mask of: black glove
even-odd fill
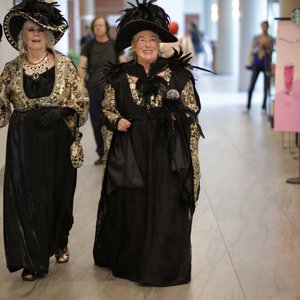
[[[44,127],[47,127],[59,120],[64,118],[74,113],[75,112],[73,109],[69,108],[54,108],[42,115],[38,118],[38,124]]]

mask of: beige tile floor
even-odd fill
[[[192,237],[193,251],[192,274],[192,282],[187,285],[163,288],[142,287],[131,281],[114,278],[108,270],[93,266],[92,249],[97,208],[103,173],[103,166],[94,167],[94,143],[89,122],[84,128],[85,163],[79,172],[74,211],[75,221],[70,238],[71,259],[68,264],[59,265],[51,258],[50,271],[47,277],[32,283],[21,281],[20,272],[11,274],[7,271],[3,247],[2,204],[0,203],[1,232],[0,251],[0,299],[31,299],[48,300],[52,299],[113,300],[230,300],[300,300],[300,185],[285,184],[286,178],[299,176],[298,162],[282,142],[282,134],[271,129],[267,117],[261,114],[260,107],[261,94],[259,90],[254,95],[254,105],[250,115],[241,114],[246,98],[246,93],[235,93],[235,82],[229,77],[202,75],[197,75],[199,91],[203,105],[200,120],[207,139],[200,142],[200,154],[202,173],[202,190],[194,219]],[[0,199],[2,203],[3,170],[0,173]]]

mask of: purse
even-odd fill
[[[245,67],[247,68],[245,69],[252,70],[253,66],[254,59],[254,55],[251,51],[248,56],[247,63]]]
[[[83,148],[81,144],[82,134],[79,130],[79,117],[77,114],[77,120],[73,135],[74,135],[74,142],[71,144],[70,149],[71,162],[74,168],[79,168],[83,165],[84,159],[84,157]]]

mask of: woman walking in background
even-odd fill
[[[273,37],[268,34],[269,25],[267,21],[261,22],[262,33],[254,37],[252,44],[251,53],[253,60],[251,67],[252,72],[249,89],[248,90],[248,99],[246,108],[245,113],[249,112],[251,108],[252,95],[260,72],[264,73],[264,93],[263,97],[262,110],[265,111],[266,109],[267,96],[268,96],[270,89],[271,78],[272,56],[273,49],[274,45],[274,41]]]

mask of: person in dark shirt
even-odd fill
[[[85,80],[86,86],[88,90],[90,101],[89,111],[95,139],[97,145],[96,150],[98,157],[94,164],[99,165],[105,163],[104,154],[104,145],[101,130],[103,123],[103,118],[100,113],[102,100],[104,95],[104,88],[102,83],[101,85],[101,78],[103,74],[103,70],[108,63],[108,62],[117,63],[121,61],[125,61],[125,58],[123,54],[118,55],[115,48],[115,41],[110,38],[109,31],[110,30],[109,25],[106,19],[102,17],[99,17],[94,19],[91,25],[91,28],[95,38],[85,44],[82,48],[80,58],[79,66],[78,70],[81,78]]]

